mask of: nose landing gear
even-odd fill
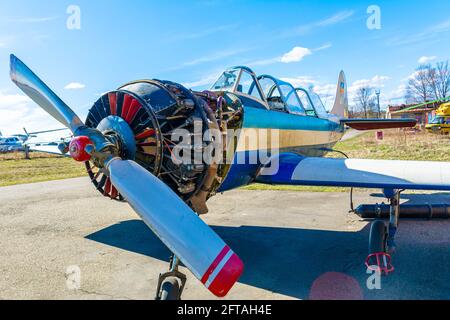
[[[160,274],[158,283],[155,300],[181,300],[181,296],[184,290],[185,286],[187,280],[185,275],[178,271],[180,261],[175,255],[171,257],[170,266],[170,271],[164,274]]]

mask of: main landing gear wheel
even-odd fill
[[[387,245],[388,231],[385,222],[380,220],[377,220],[372,223],[370,232],[369,241],[369,254],[382,253],[387,253]]]
[[[388,229],[384,221],[380,220],[377,220],[372,223],[369,238],[369,255],[366,260],[366,267],[370,270],[374,271],[387,275],[395,270],[391,263],[391,256],[387,253],[388,249],[387,243],[389,234],[388,233]]]
[[[173,278],[171,278],[164,281],[161,287],[160,298],[160,300],[168,301],[179,300],[181,299],[180,285],[177,279]]]

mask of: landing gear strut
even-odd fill
[[[392,256],[396,250],[395,237],[399,226],[400,210],[400,195],[403,190],[397,191],[397,190],[393,192],[391,192],[390,198],[390,214],[389,223],[387,226],[383,220],[377,220],[372,223],[369,238],[369,255],[365,262],[368,269],[379,272],[387,275],[395,270],[391,263]]]
[[[181,300],[181,296],[185,287],[186,281],[187,280],[185,275],[181,273],[178,269],[180,261],[175,255],[173,255],[170,262],[170,271],[159,276],[158,284],[156,294],[155,300]]]

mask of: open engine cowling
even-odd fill
[[[195,163],[189,164],[173,162],[172,151],[178,141],[172,141],[172,133],[177,129],[183,129],[189,131],[192,141],[190,146],[192,157],[197,153],[201,153],[213,142],[203,137],[207,129],[220,128],[215,115],[217,97],[204,93],[195,94],[178,84],[166,81],[150,80],[142,80],[129,83],[114,91],[102,95],[90,110],[86,122],[87,126],[98,129],[118,146],[120,158],[135,161],[159,178],[188,203],[200,214],[208,212],[205,203],[209,194],[220,178],[217,176],[218,164]],[[125,200],[111,183],[104,170],[99,168],[95,162],[87,161],[86,166],[89,175],[96,188],[104,195],[116,200]],[[201,139],[194,139],[198,134],[202,135]]]

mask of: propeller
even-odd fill
[[[56,94],[40,79],[20,60],[16,56],[12,55],[10,57],[10,76],[12,81],[26,94],[42,108],[57,120],[68,128],[74,133],[79,127],[83,126],[83,122],[80,119]]]
[[[87,161],[92,157],[96,163],[105,168],[113,184],[136,212],[149,227],[161,240],[206,287],[215,295],[219,297],[224,297],[238,280],[243,271],[243,264],[241,260],[211,228],[205,223],[166,185],[160,180],[134,161],[124,160],[118,157],[116,147],[100,131],[86,127],[77,115],[41,80],[21,61],[15,56],[11,55],[10,75],[13,82],[35,102],[52,116],[70,129],[75,134],[69,148],[73,158],[78,161]]]

